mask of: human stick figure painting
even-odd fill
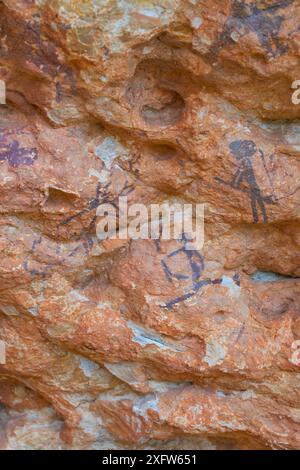
[[[237,165],[236,171],[231,181],[226,181],[219,177],[215,177],[216,181],[222,184],[228,185],[233,189],[248,193],[249,195],[252,213],[254,223],[256,224],[260,222],[267,223],[268,219],[266,204],[274,204],[276,201],[276,197],[274,193],[273,185],[266,166],[264,154],[262,150],[257,148],[256,144],[251,140],[235,140],[230,143],[229,148],[231,153],[234,157]],[[272,195],[263,195],[260,187],[257,181],[253,165],[253,161],[258,155],[262,162],[269,182]],[[248,188],[244,189],[243,183]]]

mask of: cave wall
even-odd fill
[[[204,0],[4,0],[0,2],[0,78],[6,85],[6,103],[0,106],[0,339],[6,347],[6,361],[0,367],[0,448],[4,449],[156,449],[297,449],[300,444],[299,404],[300,286],[300,107],[292,103],[292,83],[300,77],[300,1]],[[205,203],[205,242],[202,250],[186,251],[186,240],[98,240],[96,208],[103,202],[117,205],[119,196],[127,196],[129,203],[158,204],[164,202]]]

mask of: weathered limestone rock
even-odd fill
[[[300,447],[300,230],[300,107],[291,103],[292,83],[300,78],[300,4],[298,0],[50,0],[4,0],[0,2],[0,80],[5,81],[7,105],[0,105],[0,339],[6,346],[6,362],[0,366],[0,448],[5,449],[122,449],[126,448],[207,449],[296,449]],[[128,203],[148,204],[174,201],[205,204],[205,243],[202,251],[188,256],[184,241],[122,240],[101,241],[96,237],[97,207],[102,201],[117,204],[119,196],[128,196]]]

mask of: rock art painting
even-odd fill
[[[300,438],[300,106],[292,98],[300,73],[300,2],[296,0],[121,0],[0,0],[0,77],[4,92],[0,106],[0,450],[151,450],[299,450]],[[182,216],[203,229],[204,243],[194,246]],[[169,217],[165,208],[181,206],[187,210]],[[165,222],[173,229],[181,227],[175,236],[165,235]],[[152,208],[159,208],[155,219],[156,235],[152,237]]]

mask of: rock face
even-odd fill
[[[293,81],[300,80],[300,4],[298,0],[150,0],[4,0],[0,2],[0,79],[6,84],[6,105],[0,105],[0,339],[6,347],[6,359],[0,367],[0,446],[4,449],[123,449],[127,448],[204,449],[296,449],[300,447],[300,209],[300,107],[291,103]],[[119,196],[128,196],[128,204],[173,202],[205,203],[205,243],[202,250],[187,253],[185,240],[98,240],[96,207],[103,202],[117,204]]]

